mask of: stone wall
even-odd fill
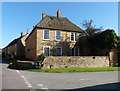
[[[31,62],[32,61],[18,61],[17,59],[17,69],[29,69],[33,68],[33,66]]]
[[[117,54],[119,51],[116,49],[112,49],[110,53],[109,51],[109,54],[110,66],[117,66],[118,65],[118,61]]]
[[[56,56],[58,57],[48,56],[50,57],[46,57],[43,62],[42,65],[43,63],[43,68],[42,66],[43,69],[48,68],[62,68],[77,67],[98,67],[109,66],[109,57],[105,56]]]

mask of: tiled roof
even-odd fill
[[[16,39],[15,39],[6,46],[6,47],[11,46],[15,44],[17,44],[21,37],[20,37]]]
[[[62,17],[59,17],[49,16],[48,15],[40,21],[35,27],[40,28],[50,29],[57,30],[66,30],[64,31],[68,30],[66,31],[79,32],[83,32],[82,29],[81,29],[70,21],[66,18]]]
[[[25,45],[25,40],[28,36],[30,34],[27,34],[23,36],[13,40],[13,41],[9,43],[6,47],[11,46],[18,43],[20,40],[22,43],[24,47]]]

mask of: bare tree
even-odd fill
[[[103,27],[97,28],[96,27],[96,26],[93,21],[94,20],[87,20],[89,21],[85,20],[81,23],[82,25],[85,29],[85,32],[86,36],[90,37],[91,36],[95,34],[96,33],[101,32],[99,31],[103,30]]]

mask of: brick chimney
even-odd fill
[[[61,13],[59,9],[58,9],[57,13],[57,17],[61,17]]]
[[[24,35],[24,32],[21,32],[21,37],[25,36]]]
[[[46,16],[46,12],[43,12],[42,15],[42,19]]]

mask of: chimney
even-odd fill
[[[46,12],[43,12],[42,15],[42,19],[46,16]]]
[[[21,37],[25,36],[24,35],[24,32],[21,32]]]
[[[57,17],[61,17],[61,13],[59,9],[58,9],[57,13]]]

